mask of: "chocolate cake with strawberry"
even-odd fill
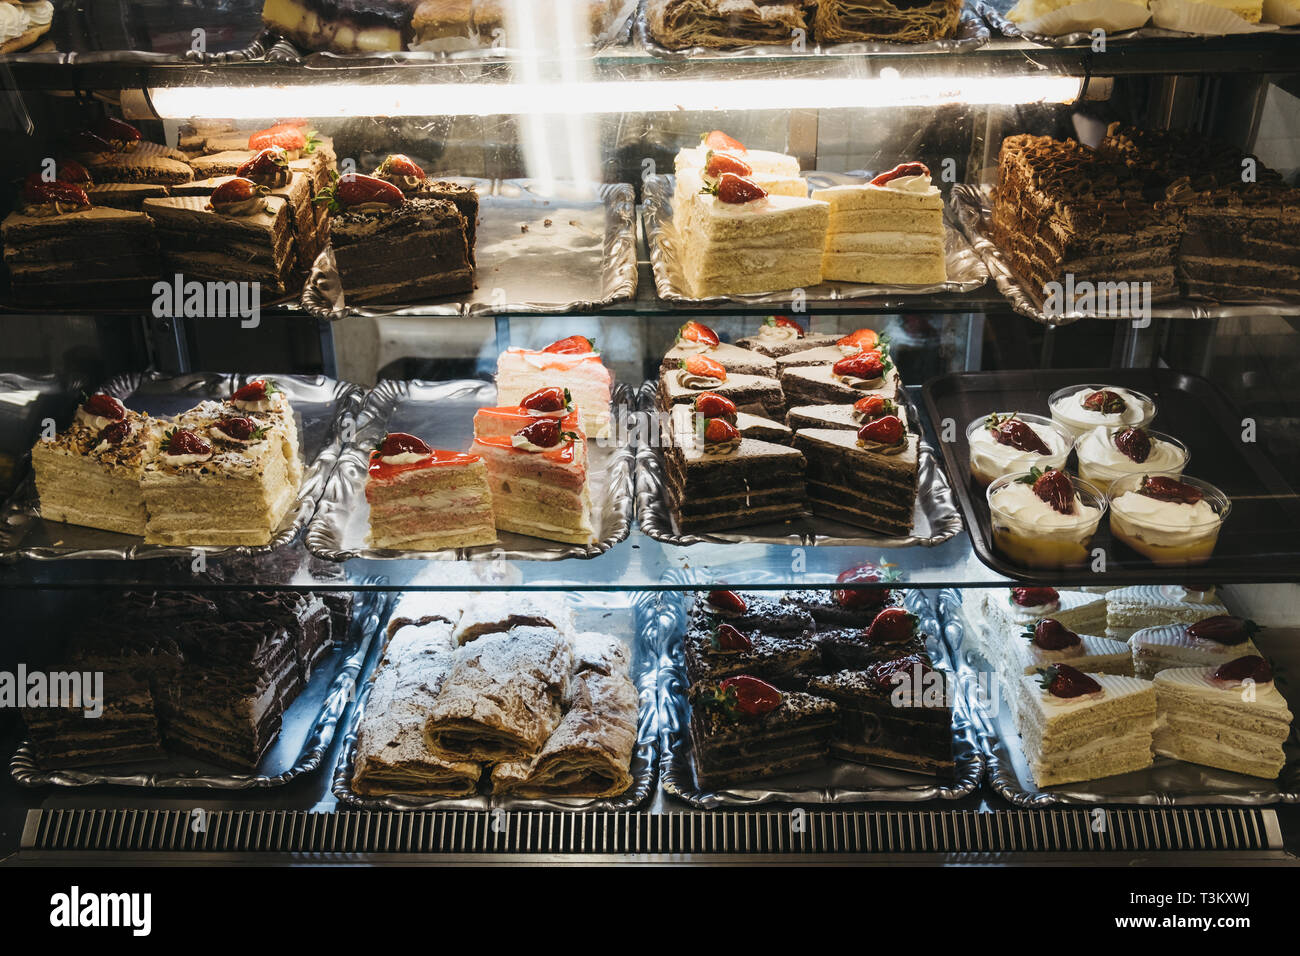
[[[465,217],[453,202],[442,199],[408,198],[399,187],[380,178],[353,174],[338,179],[315,200],[330,209],[331,246],[346,302],[397,302],[429,299],[471,291],[475,283],[469,243],[470,230]]]
[[[381,162],[372,175],[397,186],[407,197],[444,200],[452,202],[463,216],[466,224],[466,235],[471,266],[475,264],[475,246],[480,203],[477,192],[472,186],[445,180],[430,179],[421,166],[405,154],[390,154]]]
[[[826,333],[813,333],[806,331],[804,325],[788,316],[775,315],[766,318],[756,334],[737,339],[735,345],[776,358],[811,349],[835,345],[840,336]]]
[[[668,412],[676,405],[692,405],[700,395],[706,392],[721,396],[732,402],[738,409],[771,419],[781,419],[784,415],[785,400],[780,382],[774,377],[730,372],[723,364],[705,354],[694,354],[683,359],[674,367],[661,369],[659,378],[658,401],[660,410]]]
[[[925,636],[919,631],[917,618],[901,606],[895,605],[879,609],[869,624],[861,627],[823,628],[818,631],[815,638],[821,648],[824,666],[823,671],[846,669],[858,670],[880,662],[906,655],[916,655],[930,662],[925,645]]]
[[[689,321],[679,328],[674,346],[665,355],[661,364],[661,373],[679,369],[685,361],[693,356],[701,355],[719,363],[729,374],[740,374],[773,377],[777,364],[771,357],[734,345],[721,342],[717,333],[712,329],[697,321]]]
[[[811,615],[804,611],[760,594],[727,590],[713,590],[699,594],[689,614],[690,625],[711,629],[722,623],[727,623],[745,632],[760,630],[764,633],[783,636],[807,635],[815,629],[815,623]]]
[[[797,691],[783,691],[753,675],[734,675],[717,682],[704,681],[689,689],[691,708],[690,730],[697,783],[702,787],[725,786],[821,766],[828,758],[830,739],[840,712],[836,704],[825,698]]]
[[[810,504],[814,514],[896,536],[911,532],[918,489],[919,437],[908,432],[899,417],[888,415],[867,422],[856,433],[848,430],[807,428],[796,431],[795,445],[807,459],[807,485]]]
[[[844,587],[829,590],[823,588],[794,590],[786,593],[781,602],[809,611],[819,628],[864,628],[871,624],[881,610],[901,604],[903,592],[892,586],[898,575],[887,565],[876,565],[869,562],[846,569],[837,576],[837,583]]]
[[[688,629],[684,639],[684,649],[687,679],[691,686],[703,681],[716,681],[738,674],[749,674],[789,689],[801,689],[809,674],[819,670],[821,655],[817,642],[809,635],[777,635],[766,633],[761,629],[743,629],[728,623],[709,624],[700,622]]]
[[[888,354],[879,349],[868,349],[826,363],[780,368],[780,381],[788,406],[839,404],[851,405],[869,394],[877,395],[886,400],[899,402],[902,381]]]

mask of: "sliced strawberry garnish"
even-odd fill
[[[572,401],[569,389],[557,386],[543,388],[533,392],[521,399],[520,406],[534,412],[557,412],[571,409]]]
[[[694,355],[684,361],[683,368],[691,375],[725,381],[727,376],[726,370],[719,362],[702,355]]]
[[[1066,664],[1055,664],[1050,667],[1038,671],[1040,678],[1040,685],[1052,695],[1060,698],[1069,699],[1100,692],[1102,688],[1098,682],[1088,675]]]
[[[115,146],[120,151],[124,151],[133,147],[141,141],[142,136],[139,130],[130,124],[118,119],[110,117],[105,117],[98,122],[93,130],[96,135]]]
[[[888,660],[876,662],[864,669],[865,678],[881,690],[887,690],[904,682],[898,675],[915,673],[918,667],[923,678],[933,672],[933,668],[921,655],[913,653]]]
[[[1020,607],[1039,607],[1059,603],[1060,599],[1059,591],[1050,587],[1016,587],[1011,589],[1011,600]]]
[[[333,212],[337,213],[358,207],[382,206],[389,209],[400,207],[405,201],[405,196],[397,186],[376,177],[354,174],[337,180],[322,190],[313,202],[324,204]]]
[[[737,407],[732,400],[713,392],[705,392],[698,395],[694,402],[694,410],[707,419],[725,419],[734,423],[738,413]]]
[[[711,188],[705,190],[717,196],[719,201],[727,204],[736,205],[744,204],[768,197],[768,192],[750,180],[731,173],[724,173]]]
[[[722,174],[729,173],[743,177],[751,176],[753,172],[752,166],[735,157],[724,153],[710,151],[707,156],[703,174],[705,178],[713,180],[720,178]]]
[[[57,179],[62,182],[85,187],[93,184],[93,179],[87,170],[79,162],[69,159],[64,159],[57,162]]]
[[[267,187],[256,183],[248,179],[236,177],[226,181],[213,190],[208,203],[216,213],[227,215],[241,215],[256,211],[262,207],[268,191]]]
[[[307,138],[302,128],[294,125],[281,124],[251,134],[248,141],[247,148],[251,151],[259,151],[272,147],[279,147],[288,151],[301,151],[307,148]]]
[[[376,170],[376,177],[398,177],[422,180],[427,178],[424,169],[404,154],[389,154]]]
[[[689,321],[680,327],[677,337],[679,341],[683,340],[697,343],[710,347],[718,346],[720,340],[715,331],[699,322],[695,321]]]
[[[918,624],[917,617],[902,607],[889,607],[879,612],[868,627],[864,636],[866,641],[873,644],[895,644],[907,642],[916,636]]]
[[[232,396],[232,401],[251,402],[258,402],[266,400],[269,396],[278,393],[280,390],[273,381],[264,379],[255,379],[235,391]]]
[[[729,150],[735,152],[746,153],[747,149],[742,143],[719,130],[713,130],[702,138],[704,145],[713,150]]]
[[[252,439],[265,430],[263,426],[259,426],[257,422],[250,418],[238,416],[224,417],[216,423],[216,427],[222,432],[237,440],[244,441]]]
[[[175,429],[167,433],[164,437],[164,450],[171,455],[209,455],[212,450],[212,445],[190,429]]]
[[[861,328],[839,339],[837,345],[845,347],[856,347],[863,350],[868,350],[877,348],[881,341],[879,334],[874,330],[867,328]]]
[[[97,393],[92,395],[83,403],[82,407],[87,414],[105,418],[111,421],[116,421],[124,419],[126,415],[126,409],[122,402],[116,398],[103,393]]]
[[[1166,476],[1145,476],[1137,490],[1138,494],[1161,501],[1194,504],[1202,500],[1204,496],[1202,491],[1194,486]]]
[[[804,338],[806,333],[804,327],[796,321],[786,316],[778,315],[769,317],[765,320],[765,324],[778,328],[787,328],[795,330],[798,338]]]
[[[1124,398],[1115,392],[1103,389],[1088,393],[1083,399],[1082,407],[1088,410],[1106,414],[1120,414],[1127,410],[1127,403]]]
[[[1016,417],[1016,412],[1008,416],[990,415],[986,421],[986,426],[997,443],[1023,451],[1044,455],[1051,454],[1050,448],[1032,427],[1024,421]]]
[[[706,444],[726,444],[740,439],[741,435],[737,428],[730,422],[723,418],[714,418],[707,421],[704,437]]]
[[[891,589],[887,587],[855,587],[853,588],[837,589],[832,592],[832,599],[838,606],[851,610],[878,607],[890,599]],[[841,572],[837,577],[837,584],[882,584],[892,579],[882,568],[869,563],[865,563]]]
[[[738,593],[728,590],[715,590],[708,593],[705,601],[712,609],[730,613],[743,614],[748,609],[745,601]]]
[[[408,433],[396,432],[391,432],[386,435],[377,449],[378,454],[384,457],[415,453],[422,456],[433,453],[433,448],[417,437]]]
[[[777,708],[783,699],[781,692],[776,688],[762,680],[748,675],[740,675],[724,679],[719,686],[728,697],[734,697],[736,709],[742,714],[752,717],[760,716]]]
[[[752,652],[754,648],[751,639],[732,625],[723,623],[714,629],[712,636],[712,642],[717,649],[726,650]]]
[[[1031,469],[1032,489],[1035,495],[1059,513],[1068,515],[1074,513],[1074,489],[1067,474],[1055,468],[1050,468],[1041,473],[1036,469]]]
[[[60,181],[46,182],[29,178],[23,188],[23,199],[30,204],[58,203],[81,208],[91,207],[91,202],[85,190],[79,186]]]
[[[843,358],[834,363],[832,370],[833,375],[860,378],[866,380],[872,380],[882,377],[889,364],[878,351],[865,351],[854,355]]]
[[[1273,671],[1268,661],[1256,654],[1238,658],[1220,665],[1210,676],[1212,680],[1220,683],[1234,685],[1250,680],[1257,684],[1273,682]]]
[[[874,443],[890,446],[895,446],[904,442],[906,437],[906,428],[898,417],[891,415],[887,415],[867,422],[858,430],[858,441]]]
[[[879,395],[868,395],[854,402],[855,412],[865,419],[869,420],[889,415],[895,415],[898,409],[896,403]]]
[[[1229,615],[1217,615],[1192,624],[1185,628],[1186,634],[1194,639],[1211,641],[1221,645],[1230,646],[1243,644],[1262,629],[1253,621]]]
[[[1025,635],[1036,646],[1045,650],[1057,651],[1078,646],[1081,642],[1079,636],[1056,620],[1051,618],[1047,618],[1038,622],[1034,628],[1027,631]]]
[[[515,435],[531,445],[543,448],[553,448],[576,437],[574,433],[562,431],[560,419],[548,418],[539,420],[519,430]]]
[[[126,420],[114,421],[102,429],[99,435],[99,441],[107,442],[111,445],[117,445],[129,437],[133,430],[132,422]]]
[[[279,147],[270,147],[259,152],[237,169],[235,175],[263,186],[276,187],[286,184],[290,177],[289,162],[286,151]]]
[[[1144,463],[1148,458],[1151,451],[1151,440],[1147,433],[1141,428],[1133,427],[1117,432],[1114,437],[1114,443],[1117,449],[1131,460],[1137,463]]]
[[[578,335],[573,335],[555,342],[541,350],[545,353],[558,354],[584,354],[593,353],[597,351],[593,342],[584,336]]]
[[[880,174],[871,180],[871,185],[878,186],[883,186],[897,178],[923,175],[927,177],[931,175],[929,168],[925,164],[918,162],[910,162],[901,164],[886,172]]]

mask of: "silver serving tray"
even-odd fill
[[[657,632],[650,639],[666,647],[659,680],[661,716],[661,783],[665,792],[699,809],[773,803],[830,804],[881,802],[921,802],[939,799],[956,800],[976,792],[985,770],[985,758],[977,742],[977,729],[962,693],[954,698],[952,734],[956,771],[951,783],[922,774],[831,760],[824,768],[762,779],[749,786],[734,786],[721,790],[705,790],[696,784],[688,726],[691,717],[682,641],[693,591],[664,592],[649,626]],[[926,645],[939,669],[955,674],[956,670],[945,642],[941,639],[935,612],[921,590],[905,591],[905,605],[921,619],[921,626],[931,637]]]
[[[645,178],[643,188],[643,213],[650,256],[658,297],[668,302],[693,305],[723,303],[789,305],[792,290],[695,298],[687,293],[680,266],[678,236],[672,219],[672,202],[675,183],[675,175],[653,175]],[[965,293],[980,288],[988,279],[988,270],[959,230],[948,224],[945,230],[945,249],[948,280],[942,283],[892,286],[832,281],[826,281],[805,290],[807,302],[840,302],[906,309],[909,297],[942,293]],[[813,171],[804,174],[811,189],[866,182],[868,177],[854,173],[841,174]]]
[[[368,590],[356,592],[351,626],[346,645],[335,648],[326,662],[316,669],[307,686],[284,713],[279,737],[254,773],[242,773],[208,763],[179,754],[163,763],[153,762],[97,770],[89,769],[42,770],[37,766],[30,742],[24,740],[10,762],[11,775],[19,785],[77,787],[102,784],[121,787],[244,790],[282,786],[320,766],[331,746],[340,720],[356,696],[357,684],[377,633],[383,630],[393,605],[393,591]],[[382,583],[384,578],[370,578],[366,583]]]
[[[1051,316],[1042,310],[1040,298],[1021,284],[986,228],[987,217],[991,212],[988,186],[958,184],[953,187],[950,202],[954,215],[1003,296],[1008,300],[1015,312],[1047,326],[1064,326],[1083,319],[1096,317],[1074,312]],[[1300,310],[1300,300],[1274,299],[1242,300],[1238,302],[1219,302],[1208,298],[1175,296],[1153,299],[1151,313],[1152,318],[1204,319],[1223,318],[1245,318],[1264,315],[1290,316]],[[1102,321],[1117,321],[1103,317]]]
[[[632,472],[636,455],[630,431],[618,424],[632,400],[630,388],[616,385],[612,396],[615,408],[614,434],[628,436],[621,445],[596,439],[589,440],[589,485],[597,534],[597,541],[584,547],[501,531],[498,545],[436,551],[415,551],[374,548],[368,545],[369,509],[364,493],[370,451],[392,430],[414,433],[435,447],[459,450],[469,448],[473,440],[473,415],[477,408],[496,405],[496,385],[478,380],[455,380],[442,382],[383,381],[370,391],[358,418],[355,436],[340,455],[306,535],[307,548],[320,557],[341,562],[352,558],[468,560],[593,558],[627,538],[632,522],[634,495]]]
[[[1053,35],[1024,30],[1005,15],[1015,4],[1017,0],[976,0],[975,7],[980,16],[993,28],[1006,37],[1025,40],[1042,45],[1059,47],[1080,45],[1089,46],[1092,42],[1092,36],[1086,32]],[[1139,41],[1162,38],[1194,38],[1201,35],[1160,28],[1149,24],[1132,30],[1107,33],[1106,40],[1108,45],[1116,42]],[[1300,32],[1293,27],[1278,27],[1281,32]]]
[[[317,318],[335,320],[351,316],[426,315],[562,314],[599,309],[634,296],[637,285],[635,194],[632,185],[554,183],[548,188],[534,179],[490,180],[444,177],[477,189],[480,203],[476,248],[475,290],[434,302],[385,305],[347,305],[329,245],[318,257],[304,286],[301,299],[303,309]]]
[[[191,557],[200,550],[210,556],[262,554],[289,545],[307,525],[343,447],[344,426],[360,412],[362,387],[322,376],[259,374],[192,373],[172,376],[155,373],[121,375],[106,382],[97,390],[121,399],[128,408],[157,415],[176,415],[203,400],[224,400],[245,383],[258,378],[272,378],[286,392],[300,427],[300,450],[304,459],[303,477],[297,498],[268,545],[186,546],[146,544],[138,537],[41,519],[34,476],[26,459],[27,475],[0,513],[0,559],[14,560],[20,558],[43,560],[100,558],[122,560]]]
[[[965,642],[974,627],[963,610],[959,591],[947,588],[939,593],[938,600],[944,635],[956,662],[959,681],[967,688],[964,697],[970,701],[980,741],[987,758],[990,784],[1000,795],[1017,806],[1035,808],[1057,805],[1097,805],[1101,804],[1179,806],[1200,805],[1262,805],[1300,802],[1300,743],[1296,743],[1294,726],[1286,748],[1288,763],[1277,781],[1273,782],[1158,756],[1151,768],[1111,777],[1043,788],[1035,784],[1008,709],[993,695],[989,664]],[[1286,642],[1280,641],[1269,649],[1270,656],[1300,664],[1300,654]]]
[[[638,625],[654,602],[654,594],[644,593],[633,595],[634,615],[627,615],[625,606],[618,613],[601,603],[601,596],[591,592],[574,592],[568,595],[579,630],[596,630],[619,637],[631,647],[631,678],[637,689],[639,701],[638,734],[629,769],[634,781],[626,793],[610,798],[561,798],[533,799],[493,794],[482,788],[474,797],[457,798],[395,795],[369,797],[356,794],[349,788],[354,770],[358,730],[363,720],[381,653],[377,657],[347,721],[338,760],[334,770],[332,790],[337,799],[348,806],[369,809],[417,810],[424,809],[457,810],[537,810],[630,811],[642,807],[654,793],[658,740],[658,670],[663,648],[654,642],[657,634]],[[509,594],[502,594],[502,601],[509,600]]]
[[[681,546],[703,543],[770,544],[797,546],[835,545],[874,547],[936,546],[960,534],[964,526],[954,493],[932,447],[921,438],[918,465],[918,491],[912,534],[897,537],[881,535],[860,527],[812,515],[797,520],[761,523],[741,528],[716,532],[682,533],[675,525],[667,499],[663,460],[660,451],[651,441],[637,441],[636,502],[642,532],[660,543]],[[657,414],[657,379],[646,381],[637,394],[643,425],[647,416]],[[919,412],[905,390],[899,396],[907,405],[909,423],[919,422]]]
[[[947,51],[954,53],[963,53],[982,47],[990,41],[989,27],[967,6],[963,11],[954,37],[912,44],[881,41],[831,43],[809,42],[806,52],[797,55],[834,55],[847,56],[868,54]],[[788,57],[793,54],[790,43],[768,44],[757,44],[731,49],[721,49],[699,46],[674,49],[663,46],[650,32],[647,13],[644,2],[636,13],[635,31],[641,45],[652,55],[666,59],[722,59],[762,57]]]

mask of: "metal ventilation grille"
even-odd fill
[[[24,851],[351,854],[631,854],[635,855],[953,853],[1256,850],[1278,849],[1277,823],[1272,811],[1241,808],[1203,809],[1143,808],[1033,811],[836,811],[672,813],[661,814],[526,812],[490,814],[471,812],[403,812],[209,811],[202,818],[181,810],[34,810],[29,812],[22,845]]]

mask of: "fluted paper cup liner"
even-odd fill
[[[1173,31],[1212,36],[1276,30],[1278,25],[1271,23],[1253,24],[1230,10],[1188,0],[1151,0],[1152,21],[1155,26]]]
[[[1025,32],[1056,36],[1079,32],[1086,33],[1099,28],[1110,34],[1135,29],[1144,25],[1150,16],[1146,2],[1131,2],[1127,0],[1081,0],[1027,21],[1016,20],[1010,15],[1015,13],[1016,7],[1007,15]]]
[[[1264,0],[1263,9],[1263,19],[1269,23],[1286,26],[1300,25],[1300,3],[1290,2],[1286,0]]]

